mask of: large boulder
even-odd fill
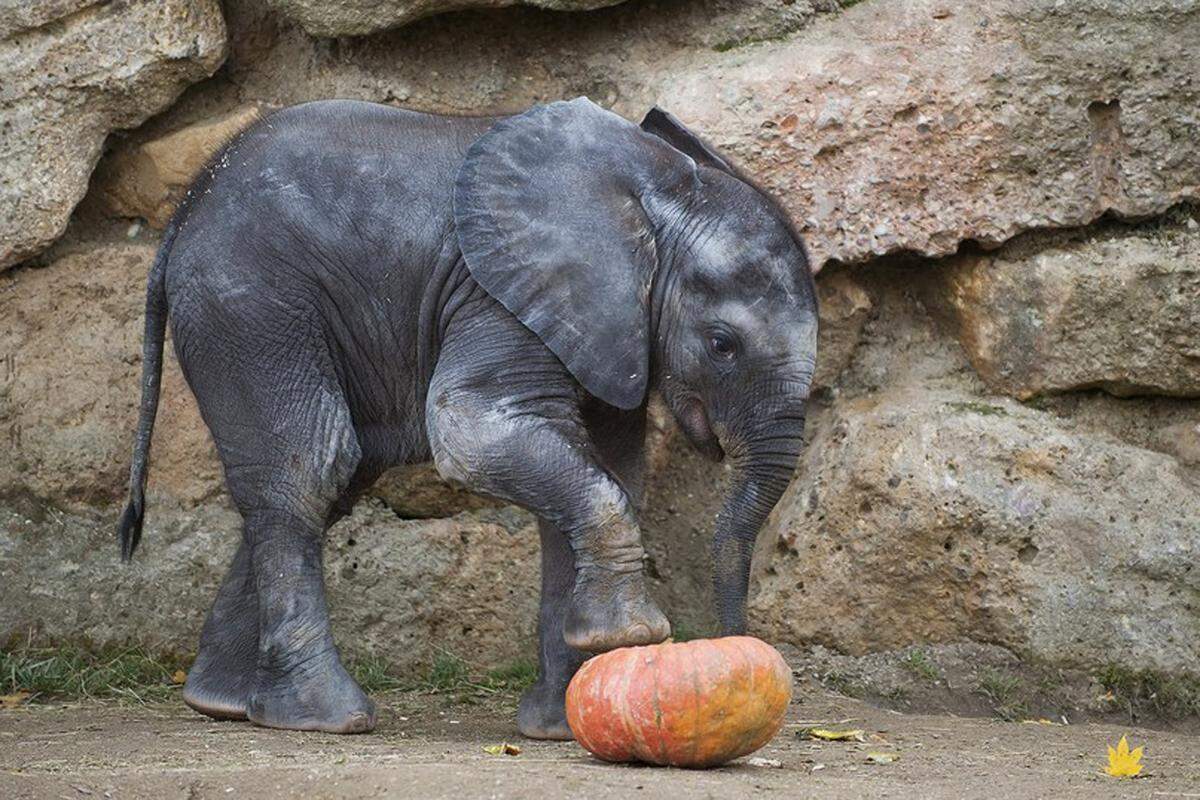
[[[146,277],[157,248],[152,242],[118,241],[81,245],[63,253],[44,268],[21,268],[4,276],[0,299],[0,353],[4,354],[0,376],[0,427],[7,441],[6,458],[0,458],[0,495],[28,494],[56,506],[115,504],[125,496],[140,396],[141,349]],[[221,492],[222,476],[213,446],[168,342],[150,477],[150,488],[184,504],[193,504]]]
[[[163,228],[190,184],[213,155],[236,135],[261,117],[263,109],[253,104],[248,104],[189,125],[145,142],[135,143],[116,149],[114,153],[103,161],[96,177],[98,193],[109,211],[117,216],[145,218],[154,228]]]
[[[386,0],[382,2],[374,0],[269,0],[270,4],[281,13],[297,22],[311,35],[321,37],[359,36],[407,24],[419,19],[441,13],[471,8],[500,8],[522,4],[558,11],[572,11],[589,10],[617,4],[624,0]]]
[[[0,270],[42,251],[62,233],[73,209],[83,196],[107,135],[115,129],[134,127],[168,106],[186,86],[212,74],[223,61],[226,33],[218,0],[136,0],[114,3],[91,0],[61,0],[55,3],[29,4],[0,22],[0,116],[5,120],[0,129]]]
[[[899,250],[940,256],[954,252],[963,239],[996,245],[1027,229],[1084,225],[1111,211],[1129,218],[1155,214],[1184,199],[1200,197],[1200,118],[1194,112],[1200,101],[1200,1],[1132,3],[1121,0],[1002,0],[981,5],[929,0],[863,2],[837,16],[824,16],[794,37],[703,56],[684,51],[667,60],[655,85],[659,102],[734,155],[781,197],[807,232],[818,264],[834,258],[845,263]]]
[[[816,280],[819,302],[819,327],[818,358],[812,386],[818,389],[832,386],[850,363],[863,335],[864,328],[874,308],[874,303],[866,287],[847,270],[821,274]]]
[[[818,643],[853,655],[923,643],[968,640],[996,644],[1047,663],[1090,667],[1115,661],[1127,667],[1194,674],[1200,645],[1200,576],[1194,568],[1200,553],[1200,475],[1170,456],[1134,447],[1106,436],[1064,431],[1054,414],[1030,409],[1012,401],[917,386],[889,390],[838,403],[822,416],[797,478],[769,523],[775,554],[761,577],[751,617],[761,636],[794,643]]]
[[[997,254],[961,258],[946,272],[948,305],[953,311],[962,343],[975,368],[992,389],[1020,398],[1084,388],[1100,388],[1117,395],[1158,394],[1200,397],[1200,230],[1156,226],[1145,230],[1117,231],[1028,253],[1009,247]]]
[[[531,517],[515,510],[479,512],[442,520],[403,521],[379,503],[361,503],[350,517],[330,530],[324,570],[335,636],[344,655],[380,657],[401,673],[414,674],[446,651],[483,668],[532,658],[537,606],[537,533]],[[143,547],[130,565],[119,564],[113,530],[115,514],[51,512],[42,516],[28,506],[0,504],[0,585],[5,586],[5,602],[0,604],[0,644],[14,638],[85,643],[98,647],[137,643],[155,650],[194,653],[203,620],[240,538],[240,516],[217,502],[186,511],[149,504]]]

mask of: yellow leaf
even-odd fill
[[[819,728],[809,728],[806,732],[809,737],[816,739],[827,741],[846,741],[865,742],[864,731],[859,729],[839,731]]]
[[[1108,764],[1104,771],[1111,776],[1120,778],[1127,777],[1137,777],[1141,772],[1144,766],[1140,763],[1144,749],[1141,745],[1132,751],[1130,751],[1126,736],[1122,736],[1115,751],[1110,745],[1107,749],[1108,753]]]
[[[18,691],[14,693],[6,695],[0,695],[0,708],[14,708],[23,704],[32,694],[27,691]]]
[[[183,685],[186,681],[186,673],[182,670],[176,670],[171,677],[172,683],[176,685]]]
[[[522,752],[521,747],[505,742],[497,745],[492,745],[483,747],[484,751],[492,755],[501,755],[518,756]]]

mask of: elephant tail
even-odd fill
[[[148,458],[160,393],[164,341],[168,310],[165,283],[166,264],[176,232],[176,225],[172,223],[166,233],[149,273],[146,300],[140,409],[130,476],[129,498],[118,526],[118,535],[122,562],[129,562],[141,539],[144,513],[144,492],[148,469]]]

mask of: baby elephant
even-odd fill
[[[571,738],[564,716],[565,686],[588,653],[661,641],[670,634],[668,621],[646,593],[637,518],[647,394],[656,389],[696,448],[716,459],[729,456],[736,473],[713,539],[716,593],[724,633],[742,632],[750,561],[756,533],[785,488],[797,461],[816,347],[816,299],[803,244],[780,207],[673,117],[655,108],[639,127],[582,99],[539,106],[516,116],[453,118],[351,101],[313,102],[273,113],[234,139],[197,179],[167,228],[148,280],[141,407],[128,503],[120,523],[121,555],[128,560],[141,537],[148,452],[158,400],[165,328],[169,311],[176,353],[223,462],[228,489],[244,520],[243,540],[204,626],[183,698],[200,713],[287,729],[360,732],[375,726],[375,707],[343,667],[333,643],[322,579],[322,534],[387,467],[432,460],[442,477],[527,508],[539,518],[542,559],[539,679],[520,701],[519,729],[530,737]]]

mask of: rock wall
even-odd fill
[[[193,172],[228,138],[269,108],[319,97],[352,97],[447,113],[498,111],[582,93],[633,119],[657,102],[706,134],[779,195],[804,231],[821,272],[821,347],[805,458],[758,546],[752,625],[771,640],[858,655],[924,643],[979,643],[1050,664],[1088,668],[1104,662],[1193,674],[1200,640],[1200,288],[1200,184],[1200,1],[1004,0],[979,5],[922,0],[865,0],[845,9],[835,0],[638,0],[581,14],[516,7],[421,16],[456,4],[339,2],[107,3],[67,0],[20,10],[0,27],[0,110],[0,334],[0,639],[20,635],[189,650],[239,532],[210,442],[174,360],[169,356],[155,441],[144,549],[131,567],[118,566],[112,532],[122,499],[136,410],[144,281],[161,229]],[[337,637],[349,653],[375,653],[410,671],[447,649],[485,666],[531,658],[537,576],[536,537],[527,514],[445,486],[427,467],[391,472],[329,537],[327,570]],[[644,513],[652,587],[676,622],[695,633],[712,628],[707,538],[727,472],[699,459],[659,414]]]

